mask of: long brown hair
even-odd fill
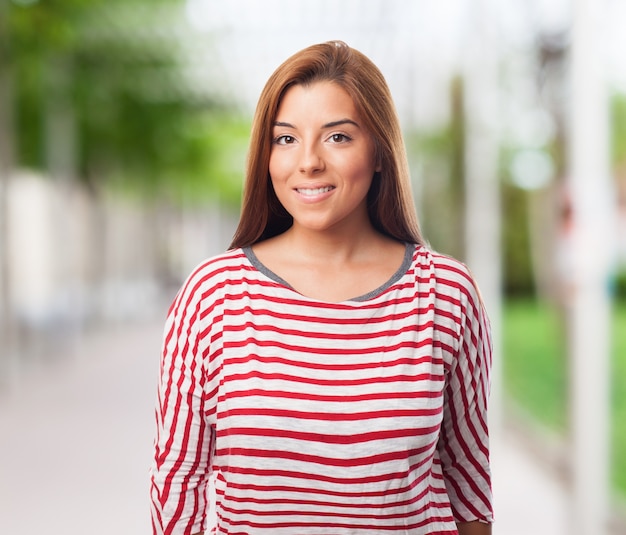
[[[331,81],[339,85],[350,95],[365,126],[374,139],[376,161],[382,169],[375,174],[368,196],[368,213],[373,226],[380,232],[403,242],[423,243],[412,198],[408,165],[401,129],[390,91],[382,74],[369,58],[339,40],[311,46],[293,55],[277,68],[267,82],[260,96],[253,120],[246,172],[241,217],[230,248],[244,247],[282,233],[292,225],[293,219],[280,203],[271,184],[269,168],[273,124],[281,101],[287,89],[294,85],[307,85],[320,81]]]

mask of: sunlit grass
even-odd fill
[[[503,324],[504,385],[507,396],[519,405],[540,423],[560,433],[565,433],[567,425],[567,362],[564,327],[557,310],[551,304],[530,300],[510,300],[505,304]],[[626,302],[620,302],[614,306],[613,323],[612,390],[611,394],[612,450],[611,472],[613,484],[622,494],[626,494]]]
[[[556,310],[544,303],[529,299],[509,301],[504,308],[503,329],[503,344],[505,389],[507,396],[517,402],[541,423],[559,430],[565,430],[566,422],[566,392],[567,388],[564,343],[560,321]]]

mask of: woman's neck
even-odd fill
[[[370,225],[355,233],[319,232],[293,227],[279,237],[284,248],[303,259],[309,258],[334,264],[338,263],[354,261],[369,255],[381,247],[383,243],[387,242],[391,239],[374,230]]]

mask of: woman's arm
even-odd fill
[[[204,528],[208,480],[213,439],[212,427],[206,417],[207,407],[212,401],[206,393],[211,388],[206,379],[206,362],[203,355],[209,353],[208,341],[211,337],[200,334],[202,306],[202,290],[197,290],[195,280],[190,278],[180,291],[169,311],[165,325],[158,381],[156,411],[156,439],[154,445],[154,456],[151,468],[151,483],[150,492],[153,535],[162,535],[169,533],[194,533]]]
[[[482,535],[491,533],[488,525],[493,519],[487,412],[492,354],[492,348],[489,321],[479,294],[470,274],[462,264],[441,260],[440,277],[451,287],[446,290],[456,296],[456,305],[453,314],[457,318],[455,328],[457,335],[451,350],[444,394],[444,411],[438,448],[453,515],[459,525],[459,535]]]
[[[476,522],[461,523],[457,523],[458,535],[491,535],[492,532],[491,528],[491,524],[484,523],[476,521]]]

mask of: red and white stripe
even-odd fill
[[[492,521],[488,435],[486,418],[491,350],[488,321],[472,278],[462,263],[416,246],[409,269],[380,294],[365,300],[327,303],[305,297],[260,271],[240,248],[206,261],[191,274],[171,307],[165,329],[157,409],[157,432],[151,491],[154,534],[193,534],[204,530],[208,513],[207,484],[212,477],[216,493],[214,533],[243,534],[456,534],[456,521]]]

